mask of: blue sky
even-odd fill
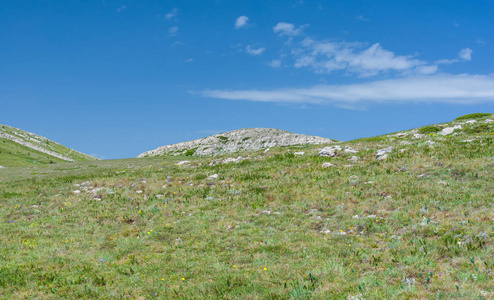
[[[253,127],[267,127],[343,140],[377,135],[450,120],[460,115],[475,112],[494,112],[494,1],[484,1],[215,1],[20,1],[0,1],[0,122],[42,135],[80,151],[106,159],[131,157],[163,145],[185,141],[235,129]]]

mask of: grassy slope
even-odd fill
[[[0,138],[0,165],[7,167],[27,166],[34,164],[46,164],[59,162],[63,162],[63,160],[41,152],[19,144],[4,138]],[[95,160],[95,158],[66,147],[57,143],[37,135],[32,136],[27,134],[25,131],[5,125],[0,125],[0,131],[20,138],[35,145],[40,145],[26,138],[29,137],[34,138],[43,142],[43,146],[48,150],[55,152],[78,161],[86,161]],[[13,133],[18,133],[17,135]]]
[[[347,168],[351,154],[341,154],[334,158],[317,157],[317,146],[304,146],[305,156],[295,156],[286,150],[300,147],[279,148],[251,153],[250,159],[239,164],[208,165],[212,158],[185,158],[192,161],[189,166],[174,166],[183,157],[155,158],[57,164],[37,167],[0,170],[0,210],[2,218],[0,237],[0,295],[7,298],[68,299],[84,298],[139,299],[153,298],[209,299],[345,299],[352,296],[368,299],[397,298],[490,298],[494,296],[493,278],[494,256],[492,236],[494,229],[494,209],[492,205],[494,173],[493,124],[480,132],[446,137],[432,134],[421,140],[385,137],[343,143],[359,150],[359,163]],[[393,145],[394,150],[385,161],[376,161],[375,150]],[[320,167],[327,160],[337,166],[330,168]],[[219,174],[219,179],[207,179],[210,174]]]

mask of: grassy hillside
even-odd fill
[[[7,167],[13,167],[35,165],[51,164],[69,160],[80,161],[96,160],[96,158],[90,156],[79,152],[61,145],[44,137],[34,134],[6,125],[0,125],[0,134],[5,134],[16,139],[15,141],[0,135],[0,166]],[[19,141],[24,142],[29,144],[25,145],[19,143]],[[38,149],[31,147],[31,144],[40,148]],[[59,157],[53,155],[54,153],[60,155]],[[44,152],[39,150],[46,150]]]
[[[222,163],[222,158],[165,157],[104,161],[67,163],[0,170],[0,211],[2,226],[0,233],[0,297],[15,299],[24,298],[49,299],[319,299],[449,299],[454,298],[489,299],[494,297],[494,245],[493,240],[494,124],[485,122],[491,116],[482,116],[474,124],[465,124],[466,120],[437,125],[441,130],[458,124],[463,127],[446,136],[437,131],[415,138],[420,129],[337,144],[343,148],[335,157],[318,157],[320,146],[286,147],[241,154],[246,159],[238,163]],[[392,146],[387,158],[378,161],[377,150]],[[344,147],[359,151],[345,153]],[[294,155],[294,151],[304,151],[305,155]],[[324,168],[325,161],[335,166]],[[177,165],[183,159],[191,162]]]

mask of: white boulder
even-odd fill
[[[454,131],[454,130],[458,129],[462,129],[462,126],[460,125],[456,125],[452,127],[447,127],[442,130],[439,134],[443,135],[447,135],[453,133]]]

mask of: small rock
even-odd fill
[[[332,146],[330,147],[326,147],[321,150],[320,151],[318,155],[321,156],[329,157],[333,157],[336,155],[336,151],[340,151],[342,148],[339,146]]]
[[[494,121],[494,120],[490,119],[488,119],[484,121],[486,122],[484,123],[493,123]]]
[[[244,158],[239,156],[240,157],[234,158],[227,158],[221,162],[224,164],[231,163],[231,162],[238,163],[244,160]]]
[[[214,174],[210,176],[209,175],[208,179],[215,179],[219,178],[219,175],[218,174]]]
[[[442,130],[439,134],[443,135],[447,135],[452,133],[455,131],[453,130],[460,129],[464,128],[460,125],[458,125],[451,127],[447,127]]]
[[[5,168],[4,166],[0,165],[0,169]]]
[[[335,165],[328,162],[324,162],[326,163],[323,163],[322,167],[325,168],[334,166]]]
[[[357,156],[353,156],[349,159],[347,160],[354,163],[356,163],[358,161],[358,157]]]
[[[181,161],[175,164],[176,166],[180,166],[191,162],[189,161]]]
[[[388,148],[379,149],[377,152],[376,156],[379,161],[383,160],[387,158],[388,154],[389,153],[391,152],[393,148],[391,147],[386,147]]]
[[[82,192],[79,190],[74,190],[73,193],[75,194],[79,194]]]
[[[468,120],[470,121],[466,121],[465,124],[473,124],[477,122],[476,120]]]
[[[421,134],[417,133],[413,135],[412,138],[415,139],[420,139],[424,137],[424,134]]]
[[[347,148],[343,151],[346,153],[349,153],[354,154],[359,152],[359,151],[352,148]]]
[[[301,151],[299,152],[294,152],[294,155],[299,156],[301,156],[305,154],[305,152]]]
[[[328,234],[332,232],[329,230],[323,230],[319,232],[321,233]]]

